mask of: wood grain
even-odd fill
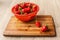
[[[6,36],[56,36],[55,28],[52,16],[48,15],[38,15],[36,19],[35,17],[35,19],[30,21],[31,22],[23,22],[19,20],[14,16],[12,16],[7,26],[6,30],[5,30],[3,35]],[[41,27],[38,28],[38,26],[37,28],[35,24],[36,20],[41,22],[43,26],[44,25],[47,24],[49,29],[50,30],[46,32],[42,32],[41,30]]]

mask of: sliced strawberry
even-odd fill
[[[39,27],[41,26],[40,22],[37,21],[35,24],[38,28]]]
[[[49,29],[48,28],[47,26],[42,26],[42,27],[41,31],[44,32],[45,32]]]

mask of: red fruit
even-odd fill
[[[17,14],[20,14],[20,10],[14,12]]]
[[[15,9],[18,9],[19,5],[18,3],[16,6],[15,4]]]
[[[46,32],[48,30],[47,26],[42,26],[42,27],[41,31],[44,32]]]
[[[35,9],[33,7],[32,11],[35,12]]]
[[[19,10],[23,10],[22,9],[19,5]]]
[[[24,15],[27,15],[27,13],[24,13]]]
[[[25,3],[25,5],[24,3],[25,7],[30,7],[30,3]]]
[[[32,10],[33,12],[37,11],[37,6],[35,5],[34,4]]]
[[[29,7],[27,8],[22,9],[22,12],[26,13],[24,12],[30,12],[30,8]]]
[[[30,12],[30,8],[29,7],[25,9],[27,11],[25,12]]]
[[[14,13],[19,10],[15,8],[13,8],[12,11]]]
[[[38,27],[40,27],[41,23],[40,25],[40,21],[39,23],[38,21],[34,24]]]
[[[25,6],[23,3],[21,4],[20,5],[21,8],[25,8]]]
[[[15,4],[17,5],[13,6],[12,11],[14,14],[17,10],[18,11],[19,4]]]
[[[22,8],[22,12],[25,12],[24,8],[23,10]]]
[[[16,8],[14,8],[14,11],[18,11],[18,9]]]

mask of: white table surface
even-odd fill
[[[4,0],[0,1],[0,13],[1,11],[0,16],[0,40],[60,40],[60,0]],[[51,15],[54,19],[55,25],[57,36],[55,37],[5,37],[3,36],[3,32],[5,29],[7,25],[9,20],[10,20],[11,16],[12,16],[11,7],[16,4],[20,2],[32,2],[37,4],[38,6],[39,4],[40,9],[37,15]]]

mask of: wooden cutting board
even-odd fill
[[[34,19],[29,22],[23,22],[19,20],[14,16],[12,16],[6,28],[6,29],[3,34],[5,36],[56,36],[56,33],[54,24],[52,16],[48,15],[38,15],[37,18]],[[41,22],[42,26],[43,25],[47,24],[49,29],[50,30],[46,32],[42,32],[41,30],[41,27],[37,27],[35,24],[36,20]]]

